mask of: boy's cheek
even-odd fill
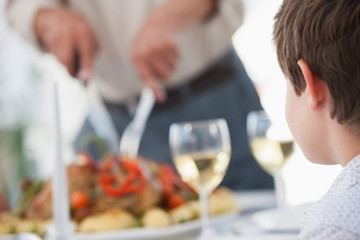
[[[285,114],[286,120],[292,135],[295,141],[300,145],[302,146],[299,147],[306,147],[301,143],[306,142],[306,136],[305,132],[306,132],[304,128],[306,128],[306,120],[303,115],[303,113],[304,115],[302,103],[303,105],[303,99],[295,94],[295,92],[289,82],[287,89],[285,103]]]
[[[293,98],[294,93],[291,91],[293,91],[291,86],[289,82],[287,86],[287,87],[285,103],[285,114],[286,120],[290,130],[291,130],[292,134],[294,134],[293,131],[294,126],[293,125],[294,119],[293,121],[294,116],[293,107],[293,103],[294,99]]]
[[[291,85],[289,86],[287,88],[285,103],[285,114],[288,126],[295,140],[301,149],[304,154],[306,158],[315,163],[319,163],[319,159],[323,159],[324,153],[318,143],[320,142],[318,138],[318,127],[314,127],[314,122],[310,121],[312,118],[308,111],[307,106],[306,99],[303,93],[301,96],[297,96]]]

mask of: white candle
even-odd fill
[[[53,218],[54,222],[53,226],[49,230],[49,238],[56,240],[69,240],[73,232],[73,227],[70,221],[70,213],[68,191],[68,185],[66,169],[63,159],[62,139],[61,130],[61,126],[59,106],[58,95],[58,84],[55,78],[53,78],[52,85],[52,96],[53,104],[51,104],[53,116],[52,122],[53,124],[52,128],[53,130],[53,148],[54,158],[52,188],[52,196]]]

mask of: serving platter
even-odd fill
[[[137,228],[115,231],[109,232],[87,233],[77,233],[74,239],[79,240],[121,240],[126,239],[131,240],[160,239],[158,240],[169,239],[175,240],[180,239],[190,239],[195,237],[200,233],[201,223],[199,219],[198,219],[162,228]],[[264,209],[273,208],[276,202],[274,192],[270,190],[255,190],[253,191],[241,191],[236,193],[238,211],[225,213],[211,218],[211,224],[217,227],[227,223],[230,221],[235,219],[243,214]]]
[[[173,225],[168,227],[162,228],[136,228],[113,231],[93,233],[76,233],[74,237],[75,240],[126,240],[134,240],[157,239],[161,240],[170,239],[174,240],[179,239],[189,239],[196,236],[200,233],[201,225],[200,219],[190,221]],[[232,220],[239,216],[240,212],[236,211],[222,214],[216,216],[211,218],[211,224],[216,225]]]
[[[113,231],[90,233],[75,233],[73,240],[122,240],[126,239],[131,240],[159,239],[160,240],[170,239],[174,240],[181,239],[191,239],[196,237],[200,233],[201,223],[199,219],[198,219],[162,228],[136,228]],[[273,191],[267,190],[265,191],[242,191],[236,193],[236,198],[239,208],[237,211],[221,214],[211,218],[211,224],[217,228],[221,229],[224,226],[228,226],[230,222],[235,222],[237,218],[243,215],[247,215],[252,212],[256,212],[260,210],[271,208],[275,206],[275,197]],[[15,240],[14,235],[1,235],[0,240]]]

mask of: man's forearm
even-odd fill
[[[56,7],[58,4],[57,0],[7,0],[6,10],[6,16],[9,23],[12,28],[19,33],[25,39],[30,42],[35,46],[39,47],[34,27],[34,20],[37,13],[39,9],[46,8]]]
[[[159,24],[164,24],[168,29],[175,30],[179,30],[184,28],[192,24],[199,22],[203,20],[214,12],[216,8],[217,0],[171,0],[166,3],[154,11],[149,17],[148,21],[153,21]]]

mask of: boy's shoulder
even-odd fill
[[[339,231],[340,232],[347,232],[353,234],[355,234],[360,237],[360,162],[360,158],[357,157],[346,166],[336,179],[331,187],[321,200],[315,204],[307,211],[305,213],[302,224],[302,229],[311,229],[315,230],[326,229],[332,229],[333,232]]]
[[[348,188],[346,187],[338,190],[330,189],[328,193],[324,197],[305,212],[301,227],[301,232],[298,239],[306,239],[321,240],[325,239],[330,240],[336,240],[340,239],[345,240],[360,239],[360,182]]]
[[[332,187],[339,191],[343,191],[343,194],[347,195],[349,197],[348,195],[354,194],[356,195],[360,194],[360,191],[358,191],[360,186],[360,155],[358,155],[347,164],[342,171],[338,177],[335,181]]]

